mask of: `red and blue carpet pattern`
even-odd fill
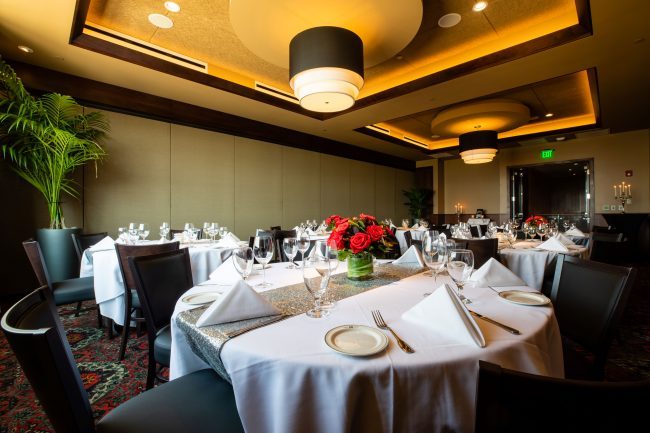
[[[82,312],[79,317],[74,317],[72,308],[59,307],[59,311],[85,386],[97,420],[116,406],[143,391],[146,375],[147,353],[147,342],[146,335],[137,338],[132,334],[125,360],[121,362],[116,361],[119,347],[119,336],[109,341],[105,332],[96,328],[96,314],[94,310]],[[607,370],[607,379],[612,381],[650,379],[650,264],[645,263],[637,266],[639,273],[619,330],[620,338],[616,339],[611,348]],[[44,413],[41,409],[29,385],[16,362],[4,336],[0,331],[0,433],[49,433],[53,431]]]

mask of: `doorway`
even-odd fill
[[[594,204],[590,194],[593,189],[592,160],[579,160],[573,161],[509,167],[510,188],[510,217],[525,219],[532,215],[540,215],[550,220],[554,220],[560,223],[567,221],[583,231],[589,231],[594,212]]]

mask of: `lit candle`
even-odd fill
[[[616,198],[617,196],[617,192],[616,185],[614,185],[614,194]]]
[[[628,194],[630,198],[631,196],[631,184],[629,184],[628,187]]]

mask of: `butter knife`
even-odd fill
[[[467,310],[472,314],[479,318],[480,318],[487,322],[491,323],[502,328],[512,334],[516,335],[520,335],[520,331],[516,329],[490,318],[471,310]]]

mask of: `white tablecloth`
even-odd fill
[[[397,228],[394,232],[399,244],[401,254],[404,254],[408,248],[406,241],[405,236],[406,229],[401,228]],[[413,240],[422,240],[427,229],[407,229],[411,234]]]
[[[519,329],[523,334],[516,336],[486,322],[477,320],[487,342],[486,348],[462,344],[407,323],[400,316],[423,298],[423,294],[444,282],[450,283],[449,278],[439,276],[435,286],[433,278],[420,274],[341,301],[327,319],[312,319],[303,314],[238,336],[225,344],[220,356],[232,380],[238,409],[247,433],[323,432],[327,433],[408,431],[413,432],[473,432],[475,395],[479,359],[495,362],[507,368],[559,377],[563,377],[563,359],[559,330],[551,307],[532,307],[517,305],[502,300],[489,288],[467,287],[465,291],[475,310]],[[416,350],[414,354],[406,354],[399,349],[391,335],[388,350],[374,356],[362,358],[345,356],[334,352],[324,342],[325,332],[339,325],[358,324],[374,326],[371,309],[380,309],[387,323]],[[192,351],[172,318],[171,378],[175,378],[206,366]],[[273,270],[266,275],[270,281],[292,284],[301,281],[300,271]],[[215,290],[215,286],[194,287],[190,292]],[[190,307],[179,300],[174,314]]]
[[[472,225],[487,225],[490,223],[491,219],[489,218],[468,218],[467,223],[467,224]]]
[[[124,286],[115,249],[94,252],[91,256],[85,252],[82,257],[80,277],[94,276],[95,297],[102,316],[109,318],[119,325],[124,325]],[[193,280],[195,285],[208,279],[210,273],[216,269],[220,264],[230,256],[233,248],[219,248],[206,244],[189,247]]]

